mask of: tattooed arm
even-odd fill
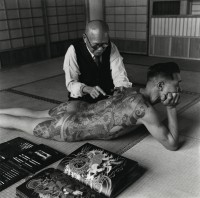
[[[177,150],[178,148],[178,131],[177,118],[176,109],[175,107],[171,108],[166,107],[168,108],[167,109],[168,127],[164,125],[159,118],[158,112],[149,104],[142,99],[138,102],[138,103],[135,110],[135,115],[137,120],[137,124],[144,124],[145,126],[154,138],[158,140],[161,144],[169,150]]]

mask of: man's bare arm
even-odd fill
[[[177,121],[176,108],[168,108],[167,106],[168,127],[165,126],[161,121],[158,114],[155,110],[151,105],[146,103],[142,100],[137,104],[136,109],[136,115],[138,119],[137,124],[144,124],[145,126],[154,138],[156,139],[164,146],[169,150],[177,150],[178,146],[178,128]]]

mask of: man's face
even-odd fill
[[[92,33],[91,31],[89,35],[85,34],[84,35],[84,39],[88,48],[89,48],[90,52],[94,54],[94,56],[101,56],[102,54],[108,46],[109,44],[109,36],[107,32],[103,32],[93,31]]]
[[[180,85],[181,81],[181,78],[180,73],[175,73],[174,72],[173,77],[172,81],[171,79],[166,80],[165,83],[164,87],[163,88],[163,92],[164,94],[171,93],[180,93],[182,90]]]

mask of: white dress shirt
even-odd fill
[[[73,45],[70,45],[66,53],[64,61],[63,69],[65,72],[65,78],[66,86],[69,92],[70,92],[70,96],[74,98],[82,97],[84,95],[82,92],[82,87],[86,84],[79,82],[79,75],[81,74],[78,66],[77,61],[75,50]],[[126,71],[124,66],[123,59],[118,50],[115,44],[111,42],[110,66],[112,78],[114,86],[117,87],[123,86],[124,87],[131,87],[132,83],[128,80]],[[93,58],[95,56],[94,55],[88,50],[90,53]]]

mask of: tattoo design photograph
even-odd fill
[[[73,158],[68,157],[62,162],[64,167],[64,173],[84,183],[89,186],[93,189],[100,193],[102,193],[108,196],[111,194],[113,186],[112,182],[112,178],[114,178],[116,173],[124,168],[125,164],[126,164],[123,158],[119,156],[115,157],[111,154],[107,153],[107,152],[100,149],[92,149],[89,147],[87,147],[83,149],[78,153],[73,155]]]

